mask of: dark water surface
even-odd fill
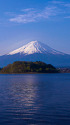
[[[70,74],[24,74],[22,75],[0,75],[0,125],[70,125]]]

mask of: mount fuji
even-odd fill
[[[15,50],[9,53],[2,56],[0,56],[0,67],[3,67],[9,64],[14,62],[15,61],[40,61],[44,62],[48,64],[52,64],[57,67],[60,66],[58,67],[62,66],[66,66],[64,67],[70,66],[70,55],[63,53],[54,49],[43,43],[36,41],[32,41],[27,44],[23,46],[22,47]]]
[[[54,55],[59,54],[64,55],[64,54],[60,52],[55,50],[48,46],[38,41],[31,41],[31,42],[25,45],[20,48],[13,51],[8,54],[9,55],[19,54],[17,53],[22,54],[23,54],[27,55],[36,53],[47,54],[56,54]]]

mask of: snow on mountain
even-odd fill
[[[52,54],[56,55],[59,54],[64,55],[64,53],[57,51],[54,49],[53,49],[50,47],[40,42],[36,41],[31,41],[31,42],[25,45],[20,48],[13,51],[6,55],[11,55],[18,54],[18,53],[27,55],[37,53],[48,54]]]

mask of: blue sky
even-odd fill
[[[70,0],[66,1],[68,0],[0,0],[0,55],[7,53],[33,40],[37,40],[42,42],[57,50],[70,54]]]

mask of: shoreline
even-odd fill
[[[17,75],[28,74],[69,74],[70,72],[64,72],[52,73],[42,73],[30,72],[32,73],[28,72],[30,73],[0,73],[0,75],[4,75],[2,74],[6,75],[5,74],[11,75],[15,74],[13,75]]]

